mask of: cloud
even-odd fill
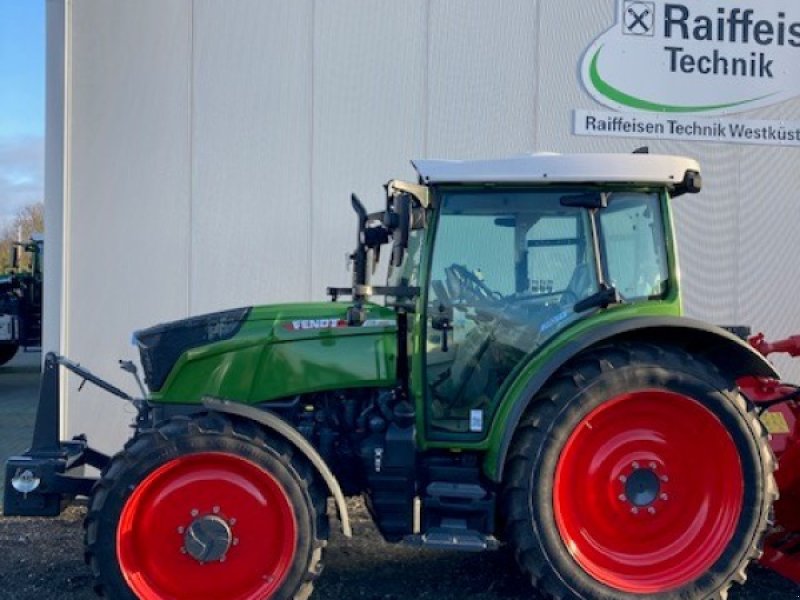
[[[29,204],[44,200],[44,140],[42,136],[0,136],[0,227],[11,221],[16,215],[19,209]]]

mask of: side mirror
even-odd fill
[[[396,226],[392,234],[394,239],[391,262],[392,266],[397,267],[401,266],[406,249],[407,251],[411,224],[411,198],[409,194],[404,193],[395,197],[394,202],[394,211],[397,217]]]
[[[672,193],[672,197],[676,197],[688,193],[695,194],[700,192],[702,188],[702,177],[700,173],[695,171],[687,171],[684,175],[683,181],[675,186]]]
[[[351,257],[354,266],[353,281],[353,286],[364,285],[367,283],[367,251],[364,242],[363,235],[364,228],[367,222],[368,216],[365,208],[357,196],[353,193],[351,196],[351,204],[358,220],[357,239],[357,246]]]
[[[19,247],[16,243],[12,243],[11,248],[11,262],[12,260],[11,269],[17,270],[19,266]]]

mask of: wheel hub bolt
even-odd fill
[[[193,558],[202,564],[207,562],[222,561],[232,545],[233,537],[229,524],[223,519],[214,515],[206,515],[194,520],[186,530],[184,536],[184,549]]]
[[[625,485],[625,494],[628,500],[636,507],[643,507],[651,505],[659,496],[660,488],[660,483],[659,479],[652,470],[646,469],[637,469],[629,476]]]

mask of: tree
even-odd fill
[[[19,240],[28,241],[34,233],[44,233],[44,204],[39,202],[21,208],[13,220],[0,231],[0,274],[8,271],[12,264],[12,249],[13,243]],[[30,268],[29,257],[22,253],[19,268],[24,270]]]

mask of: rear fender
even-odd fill
[[[202,404],[210,410],[230,415],[238,416],[258,423],[283,438],[307,458],[327,486],[336,504],[341,524],[342,533],[346,537],[352,537],[349,515],[345,499],[337,479],[315,448],[292,425],[273,413],[252,406],[211,397],[205,397]]]
[[[635,317],[600,325],[571,340],[555,351],[546,363],[531,374],[529,369],[522,368],[519,376],[529,378],[521,393],[510,399],[511,406],[502,422],[496,423],[494,427],[500,431],[499,440],[488,452],[484,464],[484,470],[487,476],[498,483],[503,480],[503,467],[515,430],[530,402],[556,372],[570,360],[593,347],[620,341],[634,341],[675,346],[680,347],[693,354],[700,355],[713,363],[732,381],[747,376],[777,378],[778,374],[770,363],[747,343],[726,330],[716,326],[683,317],[662,316],[658,317]]]

